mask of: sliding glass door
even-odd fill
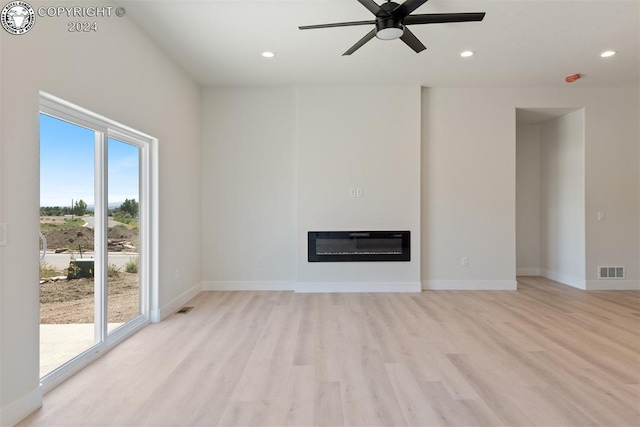
[[[41,162],[41,179],[40,228],[43,241],[40,265],[40,305],[41,309],[40,372],[43,384],[60,381],[101,352],[149,321],[149,193],[150,183],[149,162],[150,142],[136,133],[80,109],[55,102],[48,97],[41,100],[40,128]]]

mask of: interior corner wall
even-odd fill
[[[297,251],[298,291],[363,291],[370,290],[420,291],[420,107],[420,86],[333,86],[329,87],[297,87],[296,135],[298,156],[298,218]],[[351,230],[410,230],[412,239],[411,262],[362,263],[312,263],[307,261],[307,232],[312,231],[347,231]],[[350,189],[362,189],[362,197],[350,197]]]
[[[516,258],[516,274],[526,276],[537,276],[541,274],[541,261],[540,256],[541,252],[540,239],[541,235],[540,218],[540,148],[540,126],[536,124],[525,125],[518,124],[516,130]]]
[[[61,18],[39,17],[29,33],[17,37],[0,30],[2,49],[0,80],[2,89],[0,139],[1,160],[0,222],[8,224],[8,245],[0,248],[2,260],[2,295],[0,340],[2,344],[0,391],[1,423],[11,425],[39,405],[39,299],[38,279],[39,183],[39,91],[44,91],[159,138],[159,204],[160,214],[159,235],[159,295],[154,296],[161,307],[168,307],[198,290],[200,282],[201,217],[200,200],[200,89],[147,38],[129,18],[99,18],[99,32],[84,34],[67,33],[67,22]],[[34,8],[44,5],[41,1],[29,1]],[[181,269],[182,279],[176,279],[175,269]],[[104,2],[91,4],[105,7]]]
[[[423,90],[422,125],[422,278],[425,289],[514,289],[516,281],[515,232],[516,186],[515,155],[516,135],[515,108],[585,108],[585,216],[586,288],[617,289],[640,289],[638,236],[640,227],[638,163],[639,129],[637,123],[639,115],[638,98],[635,88],[440,88]],[[597,265],[626,265],[626,281],[597,281]],[[606,211],[607,221],[597,221],[598,210]],[[461,257],[468,257],[468,266],[462,266]]]
[[[295,121],[294,89],[290,88],[209,88],[203,90],[202,119],[203,143],[201,165],[203,172],[202,203],[203,262],[202,273],[204,289],[291,289],[295,280],[296,180],[296,152],[294,143]]]
[[[585,268],[585,185],[584,110],[579,110],[540,124],[541,157],[540,162],[540,201],[541,259],[542,276],[582,289],[586,289]]]

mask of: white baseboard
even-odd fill
[[[586,280],[573,276],[569,275],[548,270],[542,269],[541,274],[542,276],[547,278],[569,286],[584,290],[586,290]]]
[[[202,291],[293,291],[301,293],[358,292],[420,292],[420,282],[409,283],[401,282],[300,282],[277,281],[207,281],[202,284]]]
[[[287,281],[204,281],[202,284],[202,290],[205,291],[290,291],[294,290],[294,283]]]
[[[374,292],[421,292],[421,286],[420,282],[297,282],[295,286],[295,291],[299,293],[351,293]]]
[[[174,312],[183,305],[201,292],[202,292],[203,285],[202,283],[198,283],[169,302],[169,303],[157,310],[152,310],[150,314],[150,321],[154,323],[158,323]]]
[[[586,283],[586,289],[589,290],[640,290],[640,280],[588,280]]]
[[[422,289],[427,290],[517,290],[517,280],[428,280],[422,282]]]
[[[42,406],[43,400],[43,394],[42,387],[40,386],[30,392],[4,407],[0,409],[0,426],[14,426],[30,414]]]
[[[541,269],[539,268],[525,268],[517,267],[516,270],[516,275],[519,276],[540,276],[541,274]]]

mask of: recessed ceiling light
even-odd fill
[[[266,51],[262,53],[262,56],[266,58],[272,58],[276,55],[274,53],[269,51]]]
[[[600,56],[603,58],[607,58],[615,55],[616,53],[616,52],[612,50],[608,50],[601,53]]]
[[[474,55],[474,52],[469,50],[467,50],[460,53],[460,56],[465,58],[470,57]]]

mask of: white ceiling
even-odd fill
[[[369,26],[346,27],[299,31],[297,26],[373,19],[373,15],[356,0],[166,0],[122,0],[117,3],[126,8],[128,15],[201,85],[375,84],[390,83],[423,85],[429,87],[557,87],[568,86],[563,77],[580,72],[584,77],[571,85],[575,87],[637,87],[640,79],[640,0],[430,0],[413,13],[487,12],[483,22],[419,25],[409,27],[428,49],[417,54],[399,40],[390,41],[372,40],[350,57],[341,54],[369,31]],[[600,58],[599,54],[609,48],[619,53],[608,59]],[[476,55],[466,60],[458,56],[465,49],[476,51]],[[276,52],[275,59],[263,59],[260,53],[266,50]]]

